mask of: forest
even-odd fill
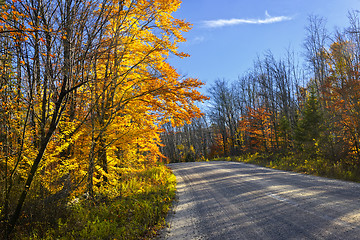
[[[326,21],[322,16],[310,15],[304,33],[304,40],[301,53],[287,50],[283,57],[276,58],[270,50],[256,59],[252,68],[235,80],[219,79],[207,88],[210,99],[204,106],[205,115],[182,127],[174,127],[165,123],[166,132],[161,134],[165,145],[161,150],[172,162],[216,159],[221,160],[232,160],[250,162],[265,166],[357,181],[360,181],[360,83],[359,79],[360,49],[360,17],[358,11],[349,11],[348,16],[348,27],[331,32],[327,30]]]
[[[205,85],[199,79],[183,77],[168,61],[170,57],[184,58],[190,55],[178,50],[178,45],[186,40],[183,35],[191,29],[191,24],[173,16],[181,4],[181,0],[0,0],[0,235],[7,239],[144,239],[153,237],[164,224],[166,215],[175,196],[176,178],[164,164],[170,162],[221,160],[245,161],[278,168],[359,181],[360,173],[360,83],[359,78],[360,56],[360,16],[358,11],[348,12],[349,27],[329,33],[324,17],[310,16],[304,35],[303,53],[288,50],[284,57],[277,58],[270,51],[254,60],[254,67],[235,80],[219,79],[209,86],[207,95],[198,90]],[[304,63],[300,61],[299,53],[305,59]]]
[[[168,123],[175,127],[202,115],[195,103],[208,99],[197,91],[202,84],[198,79],[181,77],[166,60],[170,56],[182,58],[188,55],[177,50],[179,44],[185,40],[182,34],[191,28],[191,24],[171,16],[180,6],[181,0],[66,0],[60,1],[0,0],[0,215],[0,235],[7,239],[115,239],[132,239],[149,236],[160,226],[173,198],[175,187],[175,180],[172,174],[162,163],[165,158],[159,150],[161,126]]]

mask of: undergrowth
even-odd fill
[[[117,188],[118,196],[112,197],[102,194],[98,194],[93,199],[83,198],[78,198],[70,204],[68,203],[63,217],[57,219],[55,225],[45,228],[37,228],[37,226],[44,224],[40,221],[30,223],[26,231],[17,231],[16,239],[148,239],[154,236],[159,229],[165,224],[165,217],[170,207],[175,196],[176,178],[167,167],[161,165],[148,169],[140,170],[122,175],[120,183]]]
[[[218,161],[229,161],[242,162],[249,163],[265,167],[287,171],[291,171],[308,174],[351,181],[360,182],[360,168],[357,166],[349,163],[345,161],[341,161],[333,163],[331,163],[320,157],[312,158],[305,159],[295,154],[264,154],[256,153],[254,154],[248,154],[240,156],[232,157],[222,157],[213,159],[211,160]]]

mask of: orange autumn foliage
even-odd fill
[[[248,106],[247,110],[247,114],[243,116],[239,123],[241,131],[243,132],[247,139],[244,139],[244,146],[245,150],[250,151],[266,151],[272,147],[272,131],[270,118],[271,114],[266,108],[260,107],[255,109]]]

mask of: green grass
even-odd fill
[[[44,232],[43,228],[37,229],[35,226],[42,223],[30,223],[33,225],[31,232],[18,232],[15,238],[24,239],[149,239],[153,237],[159,229],[163,227],[165,223],[165,218],[175,196],[176,184],[176,179],[169,169],[162,165],[147,169],[133,172],[122,175],[120,183],[117,190],[120,194],[116,197],[110,197],[103,194],[95,196],[95,200],[88,200],[84,199],[68,208],[68,213],[66,217],[57,219],[56,225],[48,229]]]
[[[213,159],[211,160],[218,161],[228,161],[243,162],[271,168],[280,170],[291,171],[314,175],[351,181],[360,182],[360,170],[359,166],[353,165],[348,163],[344,161],[333,163],[321,157],[304,159],[302,156],[294,154],[264,154],[256,153],[254,154],[249,154],[240,156],[232,157],[223,157]]]

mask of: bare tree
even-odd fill
[[[316,90],[318,95],[321,96],[323,91],[322,86],[324,86],[328,71],[326,63],[327,48],[327,44],[329,39],[329,35],[326,26],[326,19],[315,15],[311,15],[308,19],[308,25],[305,30],[306,30],[306,35],[305,40],[303,45],[305,49],[305,58],[308,63],[311,70],[313,74]],[[322,103],[324,106],[325,102]]]

